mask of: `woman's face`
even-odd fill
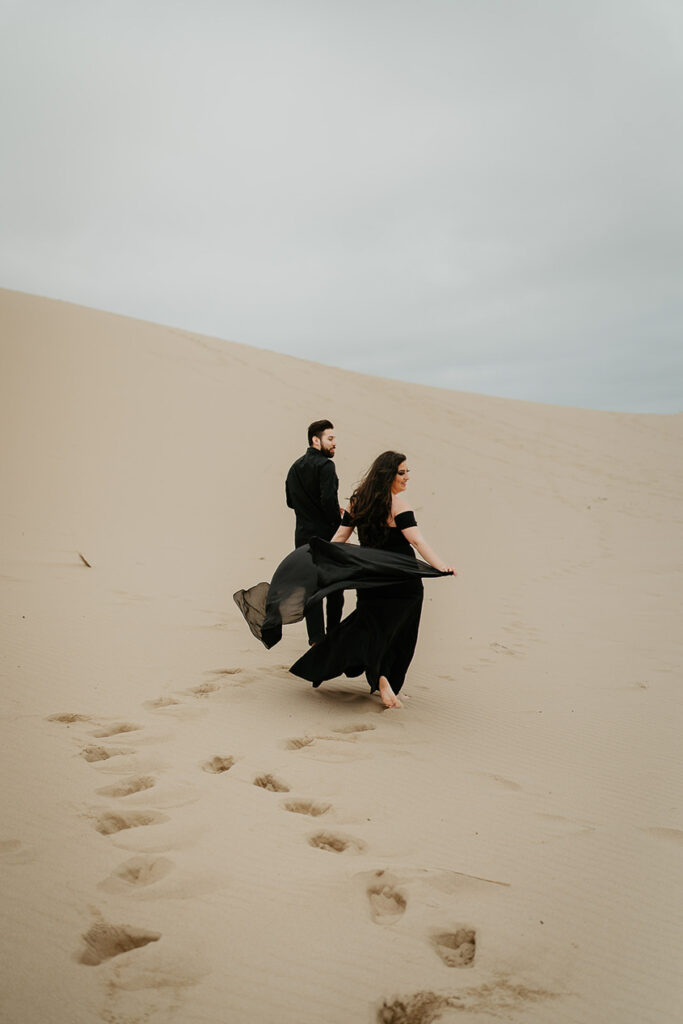
[[[409,472],[406,461],[402,461],[399,465],[391,487],[392,493],[397,494],[406,490],[409,478]]]

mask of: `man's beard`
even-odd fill
[[[334,450],[332,450],[326,449],[321,447],[321,452],[325,457],[330,458],[334,458],[335,453]]]

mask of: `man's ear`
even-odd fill
[[[321,440],[318,436],[314,435],[312,439],[312,446],[320,451],[321,447]]]

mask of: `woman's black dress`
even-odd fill
[[[380,676],[386,676],[395,694],[400,691],[415,650],[418,634],[423,597],[423,584],[419,577],[401,583],[357,590],[357,608],[321,641],[304,654],[288,671],[319,686],[322,681],[344,675],[355,677],[364,672],[372,692],[378,690]],[[376,547],[383,550],[415,558],[414,550],[401,531],[417,524],[413,512],[402,512],[395,517],[396,526],[387,528],[386,536]],[[353,525],[346,512],[344,525]]]

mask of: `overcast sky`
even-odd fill
[[[586,407],[643,412],[683,411],[683,2],[677,0],[120,0],[0,0],[0,285],[92,306],[379,375],[489,394]]]

